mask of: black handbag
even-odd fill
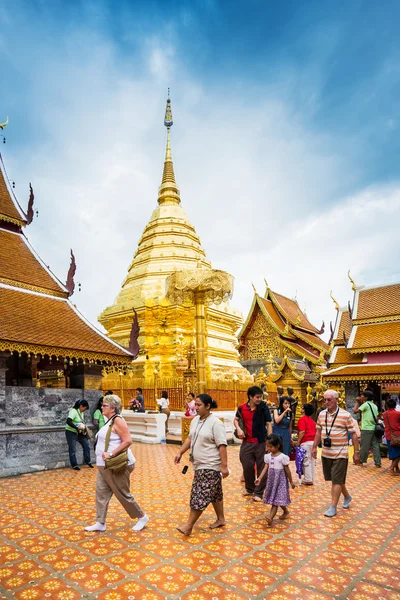
[[[239,414],[238,421],[238,425],[241,430],[246,434],[245,426],[243,416],[240,407],[236,410]],[[237,432],[237,430],[235,427],[233,434],[237,439],[240,439]]]
[[[375,436],[379,439],[381,439],[383,437],[384,431],[384,426],[380,423],[377,420],[375,416],[371,406],[369,402],[367,402],[374,420],[375,422]]]

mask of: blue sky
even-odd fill
[[[2,153],[21,204],[26,203],[28,182],[33,181],[40,215],[27,232],[30,241],[60,279],[65,277],[70,247],[75,249],[82,292],[74,296],[77,304],[92,321],[116,296],[142,231],[155,206],[164,153],[165,131],[162,125],[167,87],[171,88],[174,122],[172,143],[175,166],[182,201],[214,266],[230,271],[236,278],[235,305],[246,314],[251,301],[251,280],[262,293],[264,275],[274,289],[299,300],[313,322],[335,318],[328,292],[332,289],[342,305],[352,296],[346,274],[349,267],[357,283],[368,285],[399,280],[397,224],[400,206],[399,147],[400,46],[398,40],[399,2],[323,1],[194,1],[187,2],[81,1],[0,1],[0,118],[10,117]]]

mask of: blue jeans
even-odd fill
[[[65,430],[68,445],[70,462],[72,467],[78,466],[76,455],[76,444],[77,442],[82,446],[83,450],[83,456],[85,464],[91,464],[90,450],[90,446],[89,441],[86,436],[80,435],[69,430]]]

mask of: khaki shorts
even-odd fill
[[[346,477],[348,465],[348,459],[342,458],[334,459],[322,457],[322,463],[324,478],[327,481],[332,481],[332,484],[339,484],[344,485],[346,481]]]

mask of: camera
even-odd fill
[[[326,437],[328,438],[324,438],[323,442],[323,446],[326,447],[330,448],[332,445],[332,441],[330,437]]]

